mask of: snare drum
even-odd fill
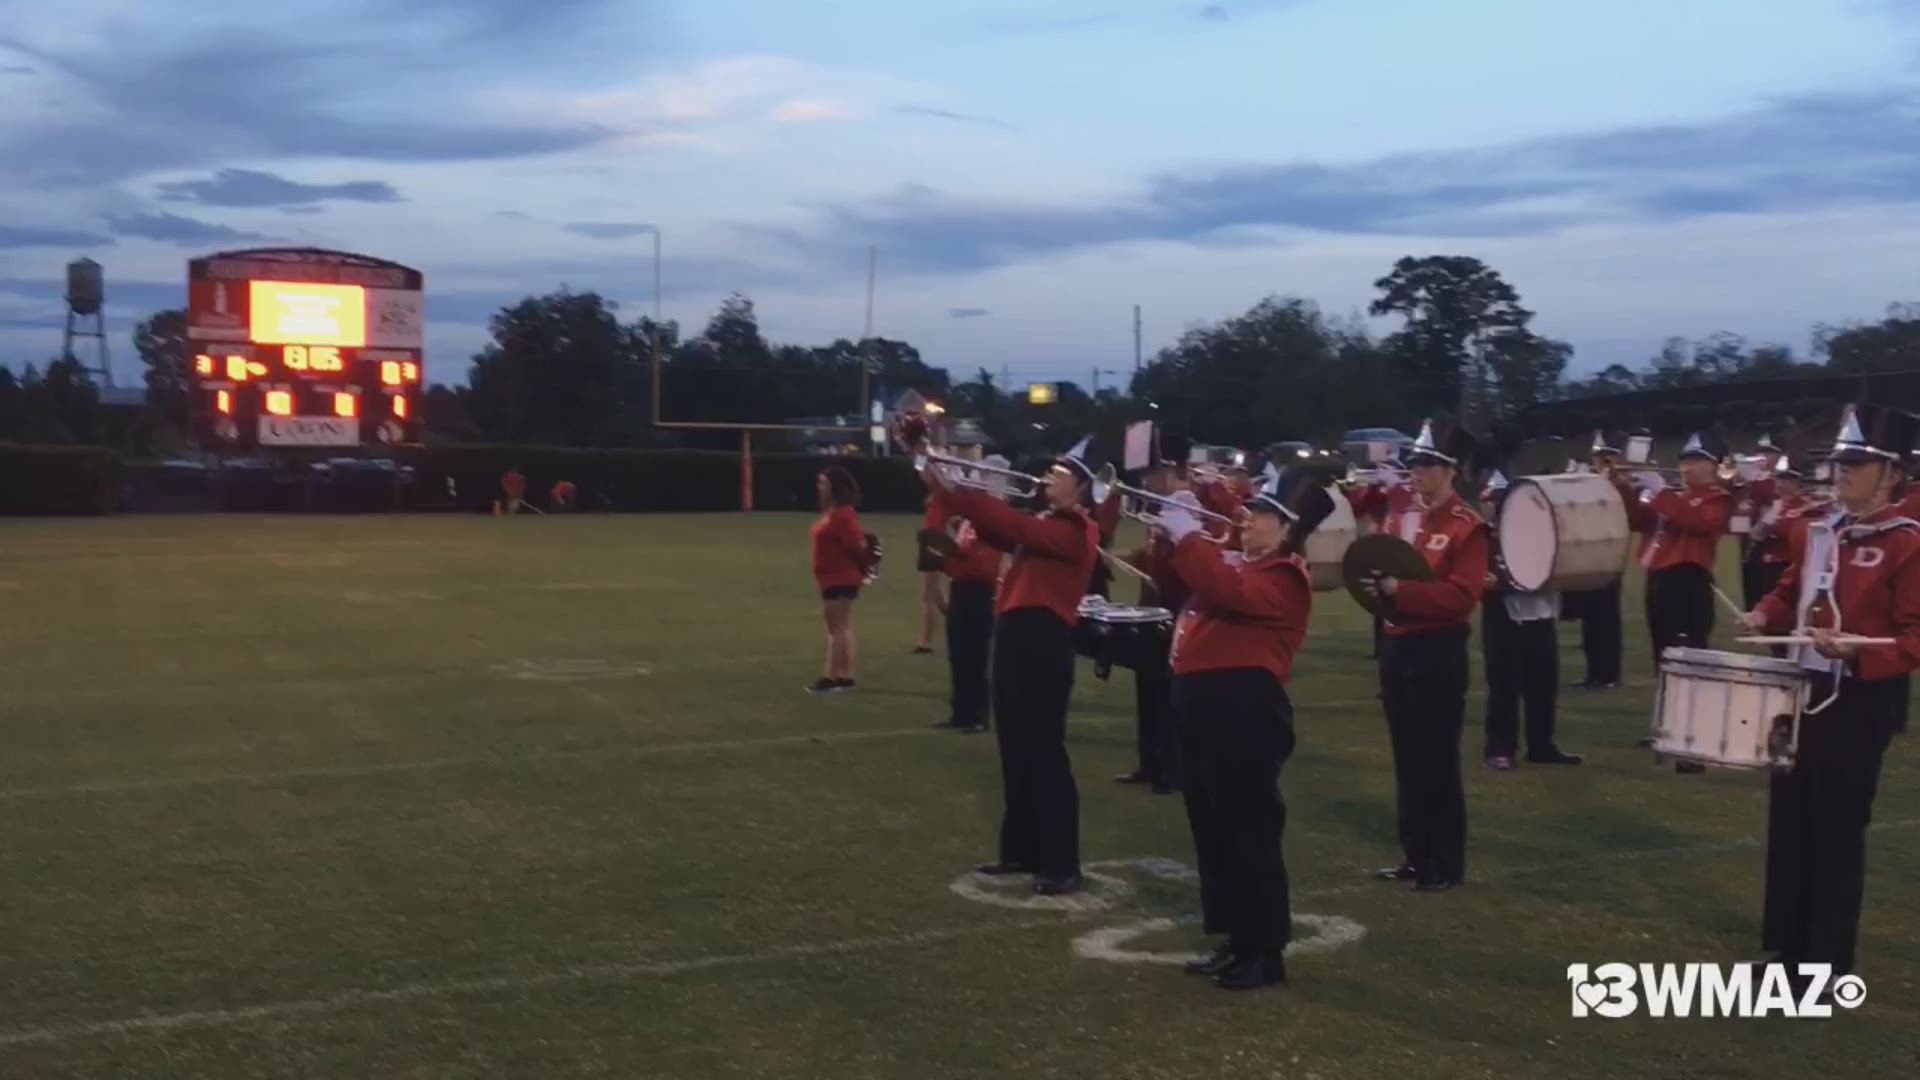
[[[1312,588],[1316,591],[1330,591],[1344,588],[1342,565],[1345,554],[1358,535],[1356,518],[1350,503],[1341,492],[1331,491],[1333,510],[1306,540],[1304,556],[1309,565]]]
[[[1789,768],[1794,764],[1806,692],[1806,672],[1795,663],[1772,657],[1670,646],[1664,653],[1653,711],[1653,746],[1657,759],[1672,758],[1737,769]]]
[[[1073,634],[1076,654],[1095,660],[1095,677],[1106,680],[1114,666],[1135,670],[1158,670],[1166,665],[1171,646],[1174,613],[1164,608],[1107,604],[1084,614]]]
[[[1498,539],[1507,585],[1520,591],[1569,592],[1606,587],[1622,576],[1631,539],[1625,503],[1617,489],[1599,474],[1552,474],[1515,479],[1507,492],[1499,512]]]

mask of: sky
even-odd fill
[[[752,297],[770,339],[810,345],[863,333],[870,250],[877,252],[872,327],[963,378],[981,369],[1023,380],[1124,381],[1133,366],[1133,305],[1149,356],[1191,327],[1237,314],[1267,295],[1308,297],[1336,317],[1363,313],[1376,280],[1402,255],[1469,254],[1489,262],[1519,290],[1540,332],[1574,343],[1576,373],[1647,361],[1665,338],[1729,332],[1806,352],[1814,324],[1871,321],[1920,290],[1920,0],[1448,0],[957,0],[939,5],[868,0],[205,0],[0,0],[0,356],[16,366],[58,353],[63,265],[83,255],[105,264],[113,362],[122,382],[137,379],[131,324],[153,310],[183,305],[186,259],[214,251],[281,244],[335,248],[398,261],[425,272],[430,380],[460,382],[498,306],[561,287],[602,292],[634,318],[654,309],[696,331],[732,290]]]

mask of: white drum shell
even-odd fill
[[[1631,538],[1625,504],[1618,490],[1604,477],[1596,474],[1553,474],[1516,479],[1507,491],[1496,528],[1508,584],[1523,591],[1560,592],[1588,590],[1607,586],[1622,576]]]
[[[1329,490],[1334,507],[1327,517],[1308,538],[1303,552],[1309,566],[1312,588],[1316,591],[1330,591],[1343,588],[1342,562],[1349,547],[1358,536],[1356,517],[1346,496],[1337,490]]]
[[[1115,605],[1108,605],[1092,612],[1086,613],[1086,617],[1095,622],[1114,624],[1160,623],[1171,622],[1174,617],[1173,612],[1167,608]]]
[[[1675,647],[1664,651],[1653,713],[1653,749],[1660,756],[1738,769],[1790,768],[1795,760],[1805,695],[1806,673],[1793,662],[1772,657]],[[1777,746],[1773,737],[1776,721],[1785,724],[1783,744]]]

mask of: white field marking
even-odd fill
[[[531,761],[553,761],[583,758],[612,759],[640,758],[677,753],[719,752],[898,738],[956,738],[952,733],[929,727],[807,734],[744,739],[661,744],[638,747],[526,752],[504,755],[469,755],[375,763],[156,778],[93,781],[76,784],[0,790],[0,801],[73,795],[172,789],[224,784],[272,783],[283,780],[355,777],[491,765],[504,767]],[[1099,716],[1071,721],[1082,726],[1110,726],[1134,723],[1133,717]],[[1335,708],[1344,702],[1318,702],[1314,708]],[[293,685],[326,685],[319,681],[302,681]],[[586,693],[584,687],[569,683],[563,684]]]
[[[463,994],[523,990],[582,981],[629,981],[786,960],[836,956],[949,941],[979,935],[1058,925],[1057,918],[1011,923],[1001,923],[780,947],[682,960],[589,965],[529,974],[406,984],[385,990],[353,990],[330,996],[234,1008],[150,1014],[111,1020],[0,1030],[0,1047],[233,1025],[245,1022],[324,1013],[364,1006]]]
[[[1079,958],[1138,964],[1182,965],[1203,955],[1198,953],[1132,950],[1121,947],[1140,937],[1200,923],[1198,916],[1186,916],[1181,918],[1158,917],[1096,929],[1073,939],[1072,950]],[[1303,939],[1296,938],[1284,949],[1287,956],[1330,951],[1357,943],[1367,935],[1364,926],[1346,917],[1296,913],[1291,916],[1294,927],[1305,927],[1315,932]]]
[[[1125,881],[1098,871],[1089,863],[1081,869],[1083,874],[1094,886],[1072,894],[1049,896],[1036,895],[1031,892],[1032,875],[1020,874],[994,877],[974,872],[963,874],[950,883],[950,891],[963,898],[990,905],[1023,910],[1041,910],[1086,914],[1111,910],[1122,900],[1132,895],[1133,888]]]
[[[522,680],[564,682],[597,681],[649,675],[653,672],[651,666],[643,663],[594,659],[520,659],[511,663],[491,665],[491,670]]]

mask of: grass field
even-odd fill
[[[1911,737],[1894,745],[1876,809],[1862,947],[1867,1004],[1828,1021],[1572,1020],[1565,971],[1570,963],[1756,960],[1765,781],[1749,774],[1676,775],[1636,748],[1650,701],[1644,645],[1630,630],[1630,686],[1612,695],[1562,697],[1562,744],[1589,755],[1583,769],[1492,774],[1478,767],[1480,696],[1469,704],[1470,885],[1420,897],[1359,874],[1392,859],[1392,780],[1360,611],[1341,593],[1322,594],[1293,688],[1301,747],[1283,774],[1297,910],[1364,927],[1364,939],[1295,956],[1287,989],[1230,996],[1169,967],[1079,956],[1076,938],[1194,909],[1192,885],[1135,866],[1109,866],[1103,911],[1025,910],[979,902],[949,887],[992,849],[999,785],[991,739],[930,731],[945,705],[945,660],[909,655],[916,605],[909,519],[882,519],[890,564],[858,608],[861,690],[809,698],[822,650],[801,515],[539,519],[206,517],[0,523],[0,1076],[1194,1077],[1892,1077],[1920,1069],[1920,778]],[[1070,730],[1089,860],[1192,859],[1180,803],[1109,782],[1132,761],[1130,677],[1103,684],[1082,664]],[[1174,953],[1199,942],[1180,926],[1121,946]]]

